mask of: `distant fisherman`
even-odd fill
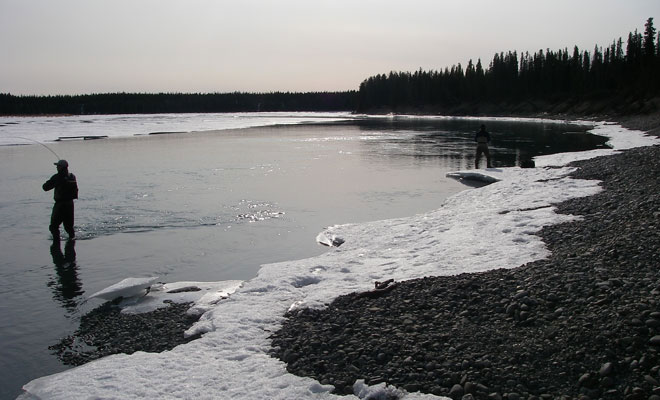
[[[475,168],[478,169],[481,155],[483,153],[485,154],[487,161],[487,168],[491,168],[491,161],[488,144],[490,141],[490,134],[486,131],[486,127],[482,124],[479,131],[476,133],[475,140],[477,143],[476,155],[475,164]]]
[[[55,163],[58,172],[42,185],[43,191],[48,191],[54,188],[54,199],[55,203],[52,210],[51,219],[49,229],[52,234],[54,240],[60,240],[60,235],[59,225],[62,224],[70,239],[75,239],[74,224],[74,199],[78,199],[78,188],[76,178],[73,174],[68,172],[68,162],[65,160],[60,160]]]

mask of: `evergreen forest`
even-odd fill
[[[604,111],[624,113],[647,113],[657,111],[655,102],[646,100],[657,98],[660,93],[660,38],[653,24],[653,18],[648,18],[643,32],[631,32],[625,41],[621,38],[604,47],[597,45],[591,50],[574,49],[539,50],[535,53],[510,51],[497,53],[486,67],[479,58],[475,64],[471,59],[464,68],[460,63],[442,70],[406,72],[393,72],[372,76],[362,82],[358,91],[294,93],[289,92],[253,93],[242,92],[198,94],[172,93],[118,93],[47,96],[18,96],[0,93],[0,115],[114,114],[153,113],[291,111],[353,111],[369,113],[386,112],[416,112],[452,114],[480,114],[560,112],[595,113]]]
[[[0,115],[47,115],[70,114],[74,115],[95,114],[179,113],[246,112],[271,111],[352,111],[356,109],[357,92],[353,91],[345,92],[320,92],[298,93],[281,92],[265,93],[244,93],[243,92],[200,94],[168,93],[149,94],[145,93],[115,93],[105,94],[45,96],[14,96],[10,94],[0,94]]]
[[[483,111],[488,108],[505,111],[517,107],[522,111],[539,111],[542,105],[563,103],[566,107],[587,103],[600,103],[610,107],[620,105],[627,108],[624,112],[645,110],[630,110],[630,104],[657,97],[660,92],[660,38],[653,25],[653,18],[648,18],[643,33],[636,31],[629,34],[626,42],[621,38],[604,47],[596,45],[592,51],[578,49],[540,50],[533,54],[526,52],[519,55],[516,51],[502,52],[495,55],[486,68],[479,59],[475,64],[471,59],[465,68],[460,64],[438,71],[392,72],[371,77],[362,82],[359,89],[358,111],[407,112],[412,110],[455,113]]]

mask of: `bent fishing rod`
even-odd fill
[[[59,161],[61,158],[57,153],[45,144],[39,141],[32,139],[24,137],[16,136],[10,136],[10,138],[14,138],[26,140],[40,145],[42,146],[52,153],[56,158]]]

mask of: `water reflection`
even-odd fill
[[[75,298],[83,294],[82,285],[77,272],[78,268],[76,261],[75,240],[68,240],[65,245],[63,253],[60,241],[53,241],[50,251],[55,269],[57,275],[49,281],[48,285],[53,291],[54,298],[57,302],[61,303],[63,307],[70,311],[74,311],[77,305]]]
[[[485,124],[491,136],[489,147],[494,167],[505,167],[518,166],[536,156],[566,152],[575,152],[607,147],[607,138],[587,133],[594,126],[557,122],[532,122],[462,119],[444,119],[400,117],[378,119],[368,119],[355,121],[361,130],[372,133],[381,132],[398,133],[390,138],[380,140],[364,141],[365,145],[372,146],[369,151],[393,157],[437,158],[439,163],[450,169],[470,169],[474,167],[476,145],[474,138],[481,124]]]

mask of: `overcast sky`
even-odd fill
[[[595,45],[606,45],[636,29],[643,32],[647,17],[656,17],[655,26],[660,28],[660,0],[284,0],[0,0],[0,93],[23,94],[80,94],[114,92],[203,92],[336,91],[358,89],[360,83],[370,76],[391,71],[438,70],[481,58],[485,68],[496,52],[515,50],[519,52],[578,47],[592,52]]]

